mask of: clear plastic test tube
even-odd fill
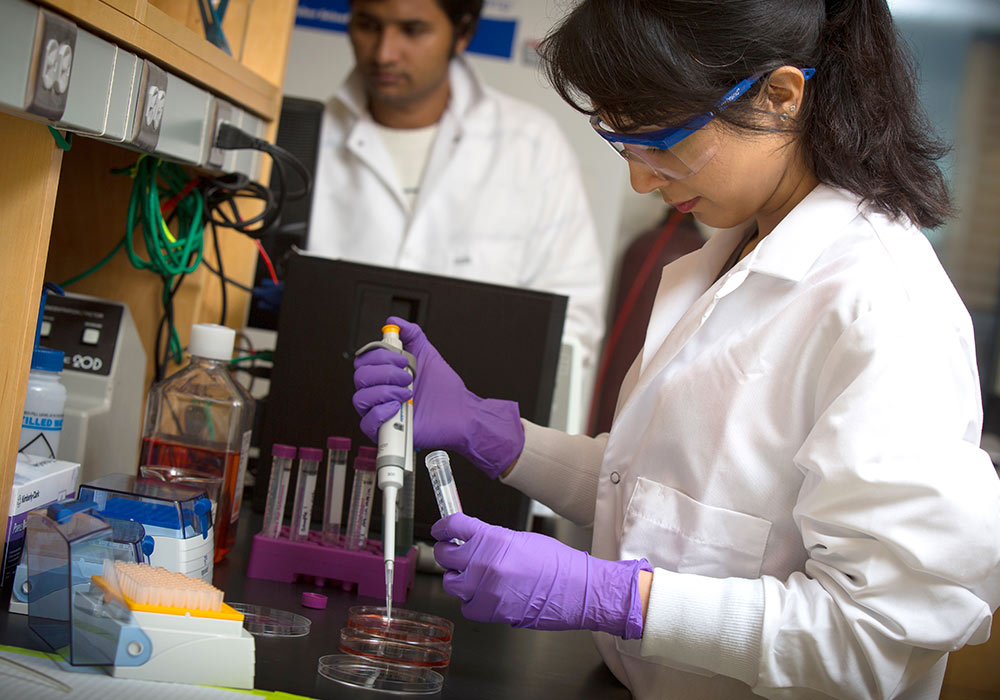
[[[375,459],[363,457],[356,457],[354,464],[355,471],[344,546],[348,550],[360,550],[366,545],[372,511],[376,478],[376,466]]]
[[[445,451],[437,450],[426,455],[425,464],[428,470],[441,517],[443,518],[454,513],[461,513],[462,509],[450,464],[449,456]],[[453,539],[452,543],[463,544],[463,540]]]
[[[322,540],[325,544],[336,545],[341,532],[341,524],[346,476],[348,452],[351,446],[350,438],[340,437],[327,437],[327,450],[328,450],[322,534]]]
[[[302,447],[298,449],[299,467],[296,483],[296,489],[289,535],[291,540],[296,541],[308,539],[310,529],[312,510],[319,465],[323,455],[322,450],[308,447]]]
[[[273,538],[279,537],[284,516],[285,505],[292,466],[292,461],[296,458],[297,448],[281,444],[272,444],[272,460],[267,497],[261,534],[266,537]]]

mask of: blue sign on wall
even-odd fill
[[[468,52],[508,59],[512,59],[517,21],[505,19],[491,19],[483,17],[480,21],[477,31],[468,48]],[[350,8],[348,0],[299,0],[295,25],[329,31],[345,32],[349,16]]]
[[[296,25],[331,31],[346,31],[346,26],[349,16],[349,0],[299,0],[297,8]]]

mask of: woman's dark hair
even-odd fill
[[[848,190],[894,217],[904,216],[920,226],[936,227],[952,214],[948,191],[936,161],[949,150],[933,136],[918,100],[914,67],[895,30],[886,0],[584,0],[543,40],[540,50],[549,79],[564,100],[585,114],[599,113],[616,129],[675,124],[712,110],[723,95],[743,79],[788,65],[817,70],[806,86],[805,99],[794,125],[814,173],[822,182]],[[767,85],[765,80],[717,116],[735,128],[760,129],[752,99]]]

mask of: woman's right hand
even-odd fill
[[[354,378],[356,390],[352,401],[361,418],[361,430],[377,443],[377,429],[399,411],[400,404],[412,397],[414,408],[414,447],[453,450],[465,456],[494,479],[516,460],[523,446],[524,435],[516,402],[480,398],[468,390],[462,380],[427,339],[420,327],[397,317],[390,317],[386,323],[398,325],[404,348],[416,357],[417,375],[414,381],[406,370],[406,358],[386,349],[374,349],[356,358]],[[407,387],[412,380],[414,385],[412,394]]]

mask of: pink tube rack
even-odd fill
[[[365,548],[355,551],[323,543],[321,533],[314,530],[309,533],[308,540],[292,541],[287,539],[289,528],[284,526],[279,538],[268,538],[259,533],[253,537],[247,571],[248,577],[289,583],[309,577],[317,586],[332,585],[348,590],[356,589],[358,595],[381,599],[385,598],[385,572],[381,542],[369,539]],[[405,557],[396,556],[395,561],[393,591],[393,600],[404,603],[408,592],[413,588],[417,559],[417,549],[413,546]]]

